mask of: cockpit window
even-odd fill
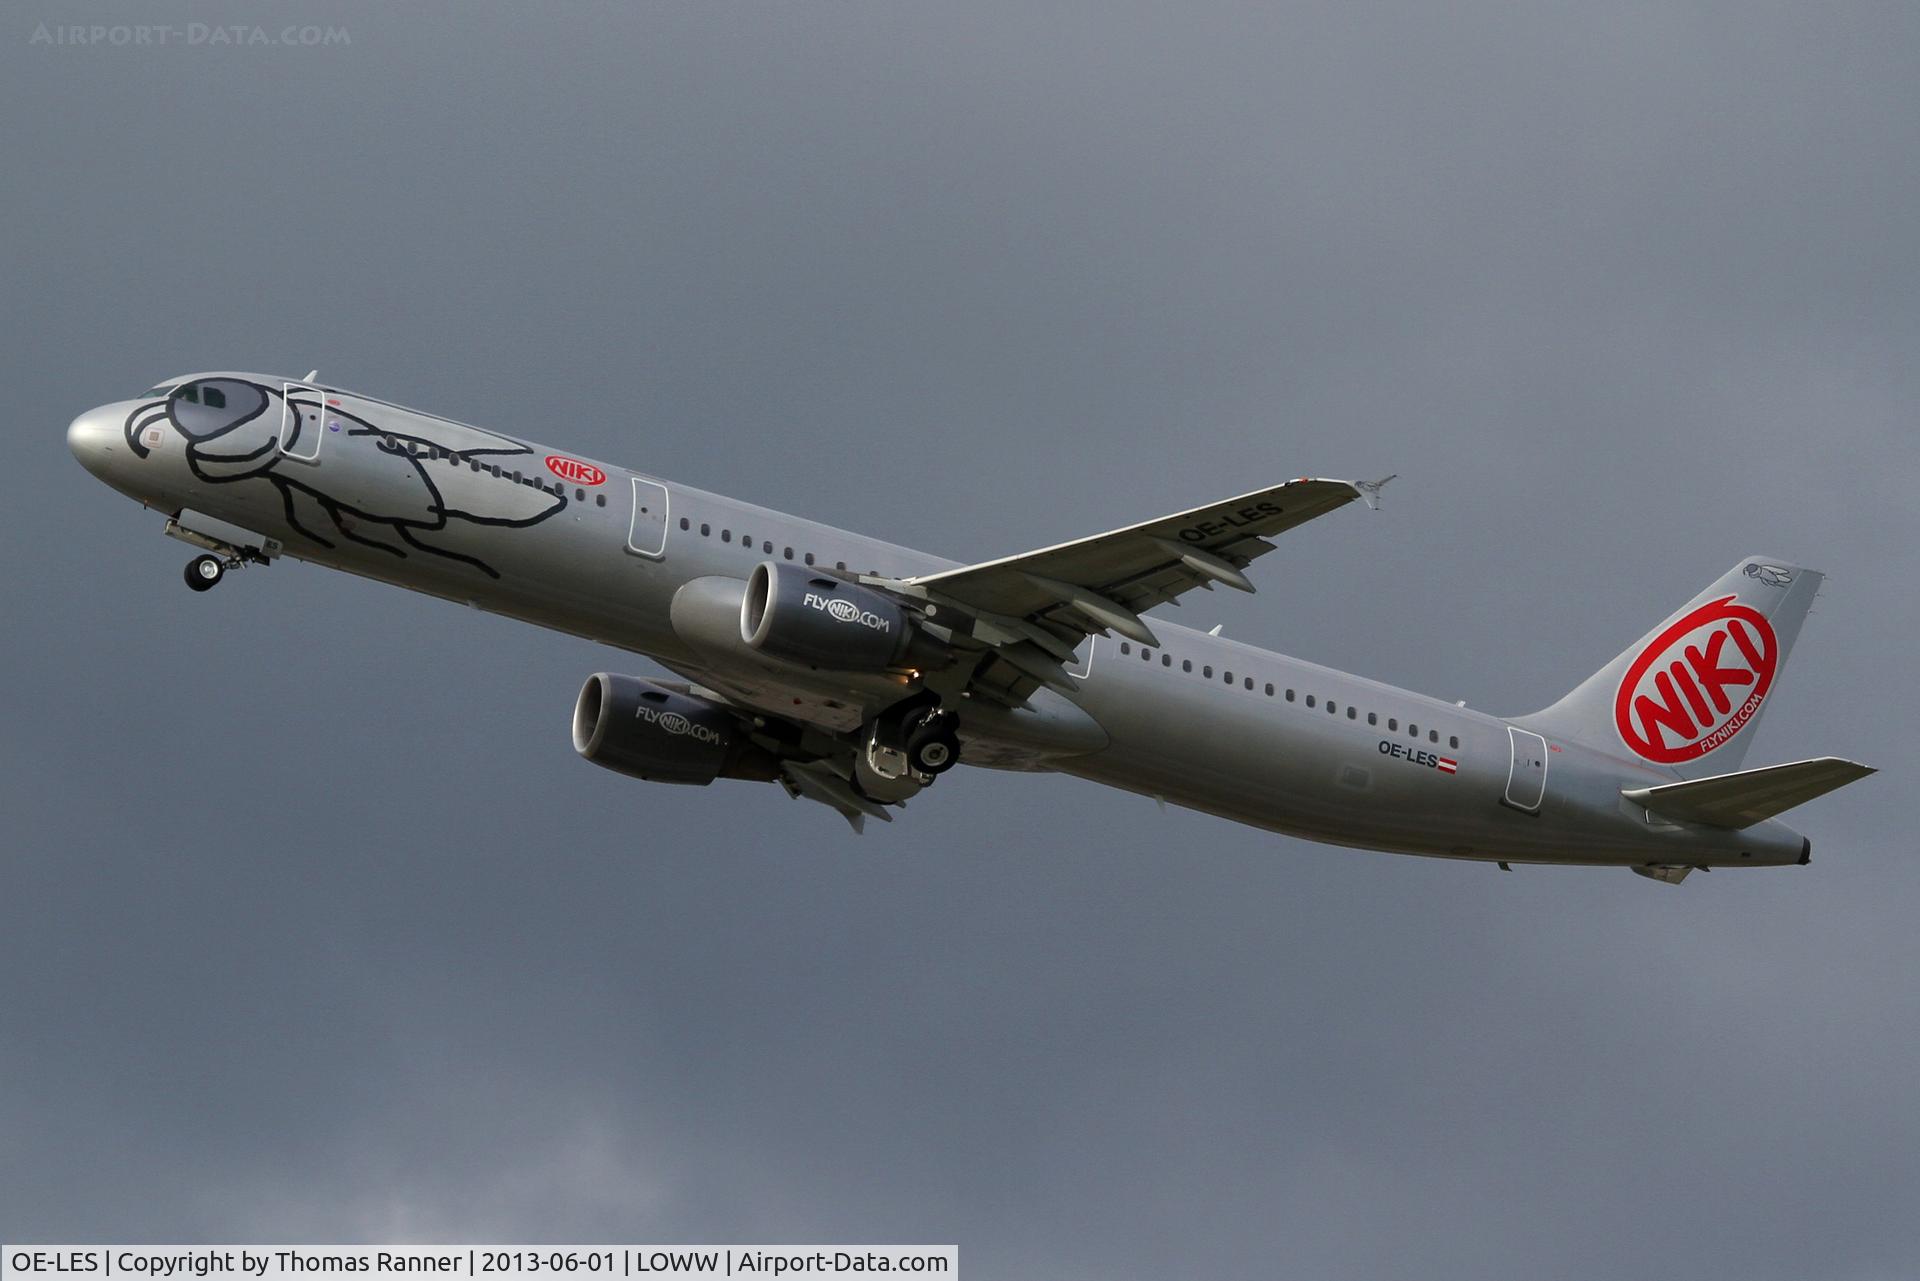
[[[175,425],[191,440],[200,441],[225,433],[249,421],[267,421],[268,394],[257,385],[239,379],[203,379],[176,387],[169,400],[168,414]]]
[[[177,384],[170,382],[156,385],[143,394],[147,397],[162,397],[169,396]]]

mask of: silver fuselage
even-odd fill
[[[320,384],[304,384],[383,434],[309,433],[292,444],[267,422],[198,440],[170,430],[131,432],[152,399],[108,404],[79,417],[68,432],[75,453],[94,476],[165,514],[199,513],[280,541],[288,555],[627,649],[769,715],[802,716],[825,732],[847,732],[903,692],[904,677],[795,672],[742,648],[690,645],[672,612],[687,585],[706,579],[718,602],[762,560],[790,560],[894,579],[954,567],[954,561]],[[1024,713],[963,699],[959,707],[965,763],[1070,774],[1272,831],[1345,846],[1488,861],[1715,866],[1785,865],[1803,861],[1807,843],[1777,820],[1734,831],[1664,821],[1622,797],[1621,789],[1671,783],[1676,776],[1586,743],[1535,738],[1523,720],[1509,720],[1154,618],[1159,649],[1097,637],[1080,652],[1072,696],[1041,690]],[[464,452],[457,456],[409,442],[446,440],[453,431]],[[275,387],[278,377],[235,373],[220,376]],[[1515,760],[1538,743],[1537,767]]]

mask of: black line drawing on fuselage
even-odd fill
[[[341,395],[323,389],[291,388],[292,395],[261,384],[227,377],[183,383],[166,397],[139,404],[128,416],[124,435],[135,456],[147,457],[152,428],[172,429],[185,443],[187,464],[195,477],[214,485],[264,480],[278,491],[285,518],[294,531],[327,549],[335,547],[334,536],[406,559],[411,550],[466,564],[497,580],[500,572],[479,558],[433,545],[432,536],[457,522],[518,528],[539,524],[569,505],[563,484],[505,468],[502,461],[535,458],[531,446],[481,430],[409,413],[402,425],[382,426],[369,412],[344,409]],[[364,441],[396,465],[380,470],[381,484],[345,494],[330,478],[325,463],[329,442],[335,448]],[[319,521],[310,506],[332,527],[328,534],[316,531]],[[309,429],[321,433],[318,441],[305,439]]]

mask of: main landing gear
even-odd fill
[[[872,723],[866,746],[867,765],[881,778],[892,780],[914,775],[927,782],[959,763],[958,715],[942,707],[937,697],[929,693],[922,697],[909,699],[887,710]]]
[[[933,776],[943,773],[958,763],[960,746],[957,734],[958,718],[951,711],[937,710],[928,715],[907,737],[905,753],[909,767],[917,772]]]

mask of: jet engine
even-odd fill
[[[749,646],[774,658],[846,671],[876,671],[901,664],[913,639],[907,614],[900,604],[885,595],[796,564],[766,560],[753,568],[741,604],[740,635]]]
[[[779,767],[773,755],[750,741],[736,716],[715,702],[636,677],[601,672],[588,678],[575,704],[572,734],[576,752],[596,765],[648,781],[706,785],[721,777],[767,780],[777,777]]]

